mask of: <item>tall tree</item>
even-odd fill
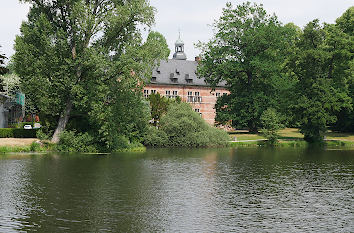
[[[318,20],[314,20],[306,25],[300,38],[296,45],[296,49],[289,63],[291,68],[298,80],[294,90],[295,96],[291,108],[300,125],[300,130],[304,135],[304,139],[309,142],[322,142],[327,125],[336,121],[336,113],[340,112],[342,109],[351,107],[351,102],[348,96],[347,79],[344,74],[343,65],[347,63],[348,54],[344,51],[347,44],[344,34],[332,25],[321,26]]]
[[[346,78],[347,83],[345,83],[348,87],[349,95],[352,101],[351,108],[347,108],[343,109],[337,114],[337,120],[333,127],[334,130],[338,130],[346,132],[354,132],[354,58],[353,60],[354,54],[354,7],[350,7],[349,9],[344,12],[342,16],[337,19],[335,25],[331,27],[330,36],[332,43],[332,47],[336,46],[336,57],[342,58],[333,66],[334,74],[336,75],[340,75]],[[336,40],[340,42],[340,46],[335,44]]]
[[[40,111],[58,117],[58,122],[52,139],[53,143],[58,141],[60,133],[65,129],[73,110],[84,112],[89,115],[97,109],[97,100],[104,100],[100,104],[113,105],[118,103],[112,98],[123,90],[116,88],[138,87],[143,77],[148,77],[157,60],[167,57],[169,51],[163,37],[157,33],[151,33],[144,44],[139,28],[152,26],[154,19],[154,9],[147,0],[134,0],[130,1],[112,0],[23,0],[32,4],[28,16],[28,21],[23,23],[21,27],[21,35],[16,38],[14,61],[15,71],[21,78],[23,90],[27,96],[36,102],[37,107]],[[107,135],[107,131],[102,129],[98,132]],[[110,115],[105,111],[104,119]],[[128,85],[118,85],[120,81]],[[114,89],[117,93],[112,95]],[[124,115],[124,111],[119,113]]]
[[[227,4],[220,19],[215,23],[214,27],[216,32],[213,38],[206,44],[199,44],[203,50],[202,55],[202,59],[198,71],[201,76],[205,77],[207,82],[215,87],[219,82],[226,81],[230,94],[220,98],[216,106],[217,112],[216,120],[222,123],[232,120],[233,127],[248,127],[250,131],[256,132],[261,124],[260,117],[263,111],[270,107],[275,106],[277,94],[277,87],[282,81],[282,65],[284,61],[287,50],[285,48],[290,46],[295,33],[294,28],[282,26],[275,15],[270,15],[263,9],[262,5],[252,4],[248,2],[237,6],[234,8],[231,3]]]

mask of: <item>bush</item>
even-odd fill
[[[43,140],[50,140],[51,136],[50,136],[44,132],[42,128],[41,128],[37,130],[36,135],[38,139]]]
[[[278,143],[278,137],[279,139],[278,131],[284,127],[280,122],[280,118],[277,113],[275,109],[271,108],[269,108],[263,112],[261,116],[262,126],[263,124],[262,133],[268,140],[266,143],[267,145],[274,146]]]
[[[167,146],[168,144],[168,139],[167,134],[163,131],[159,130],[155,127],[150,127],[144,139],[144,145],[151,147],[160,147]]]
[[[87,133],[77,133],[74,131],[65,131],[60,134],[60,137],[58,145],[57,143],[56,149],[61,152],[97,152],[97,150],[95,146],[94,145],[94,141],[92,136]]]
[[[224,146],[228,144],[229,138],[228,134],[225,131],[217,129],[209,125],[202,119],[198,113],[194,112],[190,105],[186,103],[173,103],[175,104],[170,104],[167,113],[161,119],[159,129],[151,128],[145,138],[144,142],[146,146],[163,147],[209,147]]]
[[[36,138],[36,129],[26,129],[8,128],[0,128],[0,138]]]
[[[36,142],[32,142],[30,146],[30,151],[33,152],[40,151],[41,150],[41,146],[40,143]]]
[[[33,128],[34,124],[35,123],[39,123],[41,122],[20,122],[18,123],[14,123],[9,125],[9,128],[14,128],[23,129],[25,125],[31,125]]]

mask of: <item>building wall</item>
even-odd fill
[[[158,92],[163,96],[173,98],[173,91],[177,91],[177,95],[185,102],[189,102],[194,110],[202,114],[201,115],[209,124],[214,125],[216,112],[214,108],[217,99],[217,95],[222,95],[225,93],[229,93],[225,88],[217,87],[214,92],[210,87],[196,86],[169,85],[155,84],[147,84],[144,89],[144,96],[146,97],[154,91]],[[188,95],[188,92],[192,92],[192,96]],[[195,94],[199,92],[199,97]],[[165,92],[170,91],[170,94]]]

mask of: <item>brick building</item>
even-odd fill
[[[168,98],[176,98],[178,95],[182,100],[182,101],[190,103],[195,111],[199,113],[208,123],[213,125],[216,113],[214,108],[217,98],[225,93],[229,93],[225,87],[225,82],[216,87],[214,91],[206,84],[204,78],[199,78],[196,73],[198,62],[198,57],[193,61],[188,60],[184,51],[184,42],[179,38],[175,44],[175,52],[172,59],[168,59],[167,61],[161,61],[160,66],[153,70],[151,82],[144,87],[144,96],[146,97],[152,93],[158,93]]]

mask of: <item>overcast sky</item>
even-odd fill
[[[244,2],[239,0],[151,0],[151,4],[157,8],[156,23],[153,29],[163,34],[166,38],[172,52],[174,49],[174,43],[178,37],[178,29],[180,29],[182,39],[185,43],[185,49],[188,59],[192,60],[199,54],[199,50],[194,48],[194,43],[200,41],[205,42],[212,37],[212,29],[209,25],[213,23],[215,19],[218,19],[226,2],[231,2],[235,5]],[[283,23],[293,22],[298,26],[302,27],[308,22],[316,18],[320,19],[321,22],[334,23],[336,18],[342,15],[346,9],[354,5],[354,0],[254,0],[254,2],[263,4],[268,13],[275,13]],[[25,4],[21,4],[16,0],[1,0],[0,19],[1,24],[0,43],[0,52],[9,57],[14,54],[13,45],[15,37],[19,32],[19,28],[23,20],[25,20],[28,12],[29,6]]]

